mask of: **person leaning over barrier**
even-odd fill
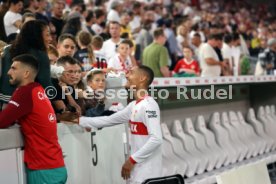
[[[87,128],[93,128],[95,127],[100,128],[129,122],[130,132],[130,137],[131,155],[122,166],[121,175],[124,179],[128,179],[130,184],[139,184],[149,178],[160,177],[162,172],[162,152],[161,148],[162,142],[162,136],[160,124],[160,110],[158,105],[154,99],[148,95],[147,89],[152,82],[154,77],[153,71],[148,66],[138,66],[133,68],[126,74],[127,82],[126,87],[130,89],[133,93],[135,98],[126,108],[110,116],[98,117],[93,118],[91,117],[81,117],[71,122],[77,123],[81,126]]]
[[[31,55],[25,54],[13,58],[11,67],[8,72],[10,84],[18,87],[14,92],[6,108],[0,112],[0,128],[6,128],[11,125],[16,121],[21,126],[21,130],[24,136],[24,160],[26,168],[27,178],[27,184],[41,184],[45,183],[50,184],[64,184],[67,179],[67,173],[64,162],[61,148],[58,142],[57,129],[57,125],[55,113],[47,96],[42,86],[38,83],[34,82],[38,72],[38,67],[39,65],[38,60]]]

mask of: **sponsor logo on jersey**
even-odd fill
[[[146,113],[148,116],[148,118],[157,118],[157,112],[155,111],[146,111]]]
[[[49,113],[48,116],[49,121],[51,122],[55,122],[56,121],[56,117],[55,114],[51,113]]]
[[[130,128],[131,134],[140,135],[148,135],[148,131],[147,128],[143,122],[137,122],[129,121],[130,125]]]

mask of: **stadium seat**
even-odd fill
[[[251,124],[255,131],[257,135],[261,136],[266,142],[267,144],[265,152],[267,153],[271,150],[273,150],[275,149],[275,145],[274,141],[271,137],[267,135],[264,129],[264,128],[263,124],[256,119],[255,113],[253,108],[250,108],[248,111],[247,116],[247,120],[249,124]]]
[[[275,127],[276,126],[276,122],[271,112],[271,110],[270,106],[266,105],[265,108],[265,113],[267,118],[274,126]]]
[[[163,139],[167,141],[171,144],[174,154],[181,158],[181,159],[185,161],[185,163],[187,166],[185,174],[188,177],[190,177],[196,174],[197,168],[199,164],[199,160],[195,158],[184,150],[182,143],[180,140],[172,136],[166,124],[162,124],[163,133],[164,132],[166,132],[166,134],[163,134]]]
[[[177,174],[181,174],[183,177],[185,174],[187,169],[187,165],[183,157],[180,157],[174,153],[173,149],[173,145],[168,141],[167,142],[169,135],[170,137],[170,132],[166,124],[164,123],[161,124],[162,133],[165,145],[162,146],[163,156],[164,157],[169,160],[171,160],[171,162],[172,164],[177,166]]]
[[[163,139],[162,148],[162,157],[163,161],[162,161],[163,166],[162,175],[165,176],[181,173],[183,171],[179,171],[179,166],[178,168],[179,163],[178,162],[180,158],[177,158],[176,154],[175,156],[172,150],[171,145],[168,141],[164,140]]]
[[[248,148],[240,141],[237,130],[232,125],[230,122],[227,112],[223,112],[221,115],[221,125],[226,129],[229,134],[229,136],[230,142],[235,151],[237,152],[238,156],[238,161],[242,161],[244,159],[248,152]]]
[[[180,175],[173,175],[169,176],[156,178],[148,179],[141,184],[184,184],[184,180],[182,176]]]
[[[246,130],[241,129],[243,128],[240,124],[236,113],[234,111],[230,111],[229,114],[230,126],[231,124],[236,133],[237,139],[243,147],[242,147],[244,151],[247,147],[246,156],[247,159],[253,156],[253,157],[257,156],[258,152],[257,147],[253,142],[254,141],[247,140],[247,137],[245,136]]]
[[[265,132],[266,132],[266,134],[273,138],[274,142],[276,141],[276,135],[274,129],[275,131],[275,127],[272,122],[268,119],[267,119],[265,110],[263,106],[260,106],[258,109],[257,116],[258,120],[263,124]]]
[[[206,128],[206,125],[204,117],[200,115],[201,116],[198,116],[195,123],[195,127],[196,131],[200,133],[205,137],[206,143],[214,152],[218,153],[219,157],[216,168],[220,168],[224,163],[224,167],[225,166],[229,165],[229,162],[227,162],[227,153],[225,153],[223,149],[220,148],[217,144],[215,140],[215,136],[214,136],[213,132]]]
[[[266,142],[261,138],[263,137],[258,136],[254,131],[253,127],[246,122],[241,112],[239,111],[238,110],[237,114],[240,125],[243,128],[241,129],[246,131],[244,131],[244,135],[247,140],[247,141],[252,142],[256,144],[257,150],[256,150],[260,155],[264,153],[265,151],[266,146]]]
[[[272,105],[270,106],[271,110],[271,114],[275,122],[276,122],[276,118],[275,105]]]
[[[231,163],[235,163],[237,160],[239,156],[239,153],[235,150],[230,141],[229,134],[227,130],[221,126],[220,120],[220,116],[218,112],[216,112],[211,115],[210,121],[207,125],[208,128],[214,133],[217,144],[224,150],[228,153],[227,157],[227,161]]]
[[[260,106],[257,113],[257,117],[264,126],[265,131],[274,141],[275,144],[276,140],[276,135],[274,130],[276,129],[275,124],[276,126],[276,124],[271,121],[267,116],[265,109],[263,106]],[[275,157],[273,152],[271,155],[272,156],[267,159],[267,163],[272,163],[274,162],[276,158]]]
[[[210,171],[214,169],[219,159],[219,155],[212,150],[207,146],[206,140],[205,140],[203,135],[195,131],[192,120],[190,118],[186,118],[184,124],[183,122],[183,127],[184,131],[188,134],[194,139],[196,147],[203,153],[208,157],[209,164],[207,168],[207,171]]]
[[[179,120],[175,120],[173,124],[172,131],[172,135],[181,141],[183,146],[185,150],[191,154],[194,158],[199,159],[199,165],[197,171],[198,175],[199,174],[203,173],[206,169],[208,165],[208,160],[205,155],[196,148],[193,138],[189,135],[184,132],[180,122]]]

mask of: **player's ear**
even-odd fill
[[[30,78],[28,77],[32,74],[31,73],[29,70],[25,70],[23,74],[24,78]]]
[[[140,82],[145,83],[147,80],[147,76],[145,75],[140,75]]]

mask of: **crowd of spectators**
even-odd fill
[[[261,4],[255,5],[246,1],[182,0],[112,0],[108,1],[102,0],[55,0],[51,1],[41,0],[3,0],[0,9],[1,70],[0,87],[1,102],[7,102],[15,89],[9,85],[9,77],[6,73],[10,66],[12,58],[20,54],[27,53],[33,54],[40,62],[40,69],[37,79],[44,88],[53,85],[58,89],[58,93],[69,91],[68,86],[79,91],[96,90],[92,83],[106,83],[101,74],[125,74],[132,67],[138,65],[145,65],[151,67],[156,77],[226,76],[255,73],[242,65],[246,61],[250,66],[254,59],[258,62],[256,68],[256,74],[274,74],[276,67],[276,25],[275,12],[268,10],[268,4]],[[104,113],[102,106],[104,97],[90,103],[74,98],[74,95],[67,95],[65,99],[59,96],[51,100],[57,112],[69,107],[81,114],[94,116]],[[105,84],[97,88],[103,89]]]

